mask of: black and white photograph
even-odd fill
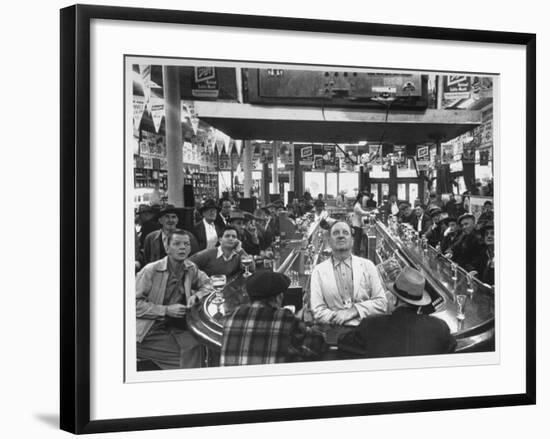
[[[308,373],[323,364],[323,370],[401,369],[462,364],[489,364],[498,362],[499,227],[498,166],[499,73],[419,71],[364,66],[305,65],[127,55],[124,59],[125,113],[125,210],[126,214],[125,369],[128,382],[207,376],[235,376]]]

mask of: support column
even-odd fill
[[[436,100],[436,109],[442,109],[443,105],[443,85],[444,87],[443,80],[443,75],[437,75]]]
[[[273,157],[272,168],[272,179],[271,194],[279,194],[278,168],[278,153],[281,147],[281,141],[275,141],[272,146],[272,153]]]
[[[298,146],[293,145],[294,153],[294,168],[292,180],[294,186],[295,196],[299,198],[303,196],[304,191],[303,184],[303,170],[300,164],[301,152]]]
[[[175,66],[163,66],[164,99],[165,105],[166,150],[167,154],[168,203],[178,207],[184,207],[184,200],[183,191],[184,181],[183,162],[182,139],[181,116],[181,103],[179,79],[179,68]]]
[[[295,173],[293,172],[289,172],[289,191],[295,192]],[[293,163],[293,169],[296,169],[297,166],[297,162],[295,152],[294,145],[295,144],[291,143],[289,145],[289,149],[290,153],[294,160]]]
[[[253,146],[251,140],[245,140],[243,143],[243,152],[242,150],[243,158],[244,187],[244,198],[250,198],[252,194],[252,187],[253,179],[252,181],[253,155]]]

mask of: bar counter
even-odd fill
[[[396,263],[401,267],[408,265],[420,271],[426,277],[426,290],[432,298],[432,303],[421,308],[419,312],[432,315],[446,321],[457,342],[456,352],[483,351],[494,350],[494,311],[495,307],[494,296],[494,288],[481,282],[477,278],[468,276],[468,273],[459,266],[453,272],[453,264],[434,248],[424,243],[408,228],[401,225],[397,227],[388,226],[377,220],[373,225],[365,226],[365,231],[370,247],[375,246],[375,262],[383,279],[387,284],[393,281],[398,271],[387,272],[385,268]],[[459,316],[459,300],[464,300],[462,315]]]
[[[405,228],[392,229],[377,220],[363,229],[367,238],[370,258],[377,265],[381,278],[387,286],[394,281],[400,269],[408,265],[421,271],[426,279],[426,290],[433,300],[430,304],[419,308],[418,312],[435,316],[446,322],[457,341],[457,352],[494,351],[494,289],[469,276],[458,266],[454,280],[451,263],[434,249],[409,238]],[[326,242],[326,235],[318,224],[312,224],[305,239],[282,240],[278,256],[274,260],[273,270],[294,276],[300,287],[296,289],[303,297],[303,307],[295,314],[308,325],[322,333],[331,348],[323,360],[353,358],[336,350],[337,337],[351,328],[314,324],[309,306],[310,269],[331,255]],[[221,348],[224,315],[231,314],[236,307],[249,301],[244,285],[246,279],[241,275],[229,280],[223,291],[225,302],[219,306],[213,303],[214,294],[205,298],[198,307],[192,309],[187,318],[188,326],[202,343],[215,352]],[[464,300],[463,315],[459,315],[459,300]]]

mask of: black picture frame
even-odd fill
[[[61,148],[60,162],[61,172],[61,289],[60,294],[61,328],[60,423],[63,430],[75,433],[90,433],[292,420],[412,412],[536,404],[536,321],[535,308],[536,284],[536,35],[532,34],[336,21],[150,9],[76,5],[61,10],[60,30]],[[124,419],[90,420],[90,259],[90,23],[92,19],[118,20],[299,31],[472,42],[500,43],[524,46],[526,50],[526,189],[526,358],[525,393],[474,397],[294,408],[237,412],[192,414]]]

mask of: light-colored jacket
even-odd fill
[[[353,289],[353,305],[359,313],[359,317],[346,323],[352,325],[358,325],[361,319],[374,314],[385,314],[387,309],[387,300],[384,288],[375,265],[369,260],[352,255]],[[344,301],[338,292],[332,259],[330,258],[314,267],[311,278],[311,307],[315,320],[320,323],[330,323],[337,311],[345,309]]]
[[[169,275],[167,260],[168,262],[168,256],[147,265],[137,274],[136,281],[136,336],[137,342],[141,342],[147,334],[155,320],[163,319],[166,315],[166,310],[167,306],[162,305],[164,300],[167,282]],[[204,297],[213,292],[213,288],[210,278],[196,266],[193,262],[185,259],[184,264],[185,275],[184,284],[184,290],[188,304],[191,297],[195,295],[200,298]]]

